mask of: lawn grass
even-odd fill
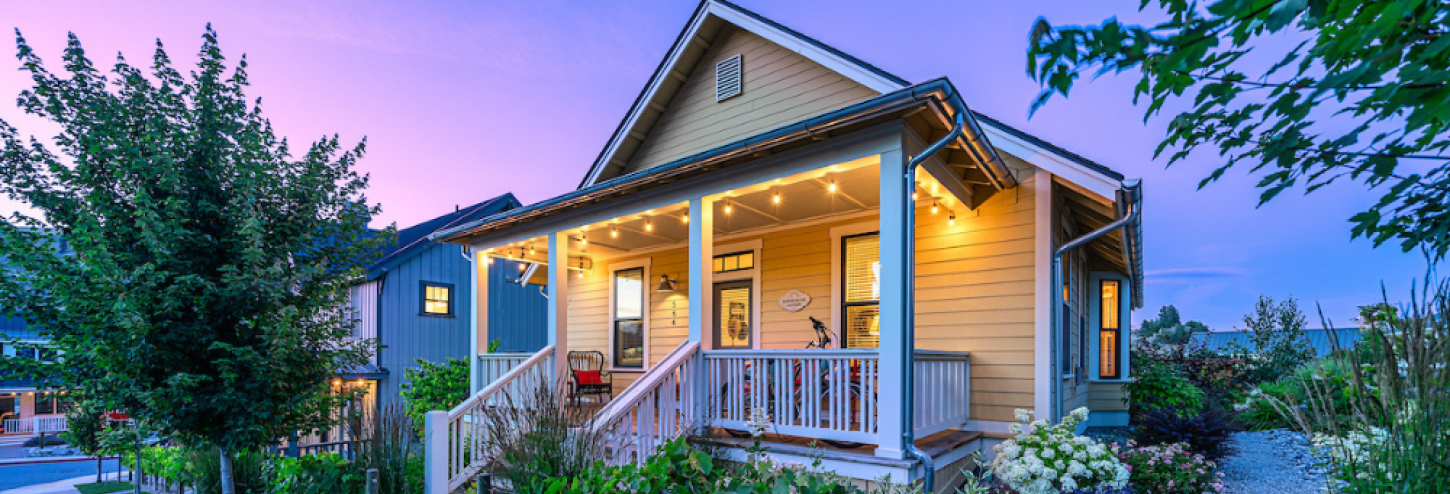
[[[133,490],[134,486],[127,482],[109,481],[104,482],[79,484],[75,485],[81,494],[105,494]]]

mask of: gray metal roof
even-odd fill
[[[1332,342],[1330,332],[1336,334],[1340,348],[1350,348],[1362,338],[1358,328],[1348,328],[1324,329],[1305,329],[1310,348],[1314,348],[1316,357],[1331,354],[1334,347]],[[1230,344],[1236,344],[1245,348],[1252,350],[1253,344],[1250,339],[1250,333],[1245,330],[1232,330],[1230,331],[1214,331],[1207,333],[1199,333],[1194,335],[1195,340],[1204,342],[1207,349],[1220,352],[1230,350]]]

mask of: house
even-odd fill
[[[519,283],[523,263],[504,260],[484,278],[476,275],[465,248],[431,241],[427,235],[519,207],[519,201],[511,194],[504,194],[397,231],[397,240],[385,248],[367,269],[366,277],[350,289],[351,308],[358,321],[354,337],[377,339],[377,354],[367,367],[346,372],[347,385],[372,387],[365,394],[378,397],[377,406],[399,401],[406,370],[418,367],[417,360],[441,362],[449,358],[466,359],[485,351],[491,338],[501,340],[500,352],[533,352],[543,347],[545,298],[538,288]],[[474,340],[472,307],[475,293],[487,294],[490,304],[498,307],[487,322],[492,331],[489,340]],[[476,289],[483,284],[488,290]]]
[[[33,434],[43,432],[51,433],[67,430],[66,414],[73,405],[60,390],[45,385],[44,380],[13,376],[0,376],[0,411],[0,434]],[[52,348],[48,339],[15,314],[7,314],[0,310],[0,354],[7,356],[18,356],[29,357],[45,363],[54,363],[60,359],[61,352]],[[69,255],[74,251],[66,240],[59,240],[54,247],[63,255]],[[0,273],[14,269],[0,260]]]
[[[1361,330],[1357,328],[1338,328],[1334,329],[1320,328],[1303,330],[1311,348],[1316,356],[1325,356],[1334,353],[1335,341],[1341,349],[1351,349],[1361,338]],[[1252,352],[1255,347],[1251,339],[1251,332],[1246,330],[1229,330],[1227,331],[1213,331],[1205,333],[1196,333],[1192,336],[1196,342],[1201,342],[1205,349],[1219,353],[1232,353],[1237,351],[1236,346]]]
[[[427,452],[428,494],[456,490],[487,462],[486,411],[499,395],[572,373],[566,357],[581,351],[600,351],[614,377],[614,397],[596,411],[591,427],[610,436],[607,462],[642,461],[663,441],[699,424],[721,433],[726,453],[742,456],[749,441],[727,437],[742,434],[756,409],[769,416],[765,452],[782,461],[810,463],[818,452],[825,467],[861,480],[890,477],[946,490],[945,474],[968,465],[968,456],[1006,438],[1017,408],[1056,418],[1085,405],[1095,425],[1126,423],[1122,385],[1130,376],[1124,323],[1142,303],[1141,184],[1101,165],[975,112],[946,78],[912,83],[727,1],[703,1],[631,108],[573,192],[432,233],[434,241],[466,246],[478,270],[510,270],[499,261],[522,258],[538,266],[548,291],[547,346],[488,383],[475,382],[475,395],[457,409],[429,413]],[[473,304],[479,341],[491,337],[497,304]],[[820,451],[803,445],[812,440],[827,441]]]

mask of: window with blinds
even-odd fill
[[[1120,324],[1121,302],[1121,289],[1120,282],[1116,280],[1102,280],[1100,284],[1100,292],[1099,377],[1105,379],[1121,379],[1120,364],[1121,329]]]
[[[422,288],[422,302],[421,313],[425,315],[448,316],[453,314],[452,297],[453,285],[449,284],[428,282],[421,282]]]
[[[643,325],[644,303],[644,268],[633,268],[614,272],[614,306],[613,329],[614,333],[613,360],[615,367],[634,368],[642,368],[644,360],[644,342]]]
[[[843,238],[843,307],[845,348],[879,348],[880,306],[880,260],[879,256],[880,234],[874,233]]]

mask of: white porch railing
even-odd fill
[[[490,408],[503,405],[505,396],[522,397],[534,392],[538,387],[555,384],[553,359],[554,347],[548,346],[524,360],[464,402],[448,412],[429,412],[425,421],[425,481],[428,485],[426,492],[430,494],[451,492],[458,489],[486,466],[492,449],[487,440],[487,414]],[[447,487],[443,490],[437,487],[445,478]]]
[[[711,408],[708,412],[713,426],[745,431],[753,409],[764,408],[769,416],[772,433],[849,442],[877,443],[878,378],[879,354],[877,350],[721,350],[704,352]]]
[[[663,443],[685,433],[696,424],[698,405],[695,392],[698,386],[699,342],[686,341],[677,346],[666,358],[656,364],[620,395],[598,412],[593,423],[594,430],[603,432],[609,449],[606,462],[614,465],[644,461]]]
[[[25,434],[62,432],[68,430],[68,425],[65,416],[57,416],[55,417],[35,417],[19,419],[5,419],[3,423],[4,427],[4,433],[9,434]]]
[[[970,389],[970,361],[968,352],[957,352],[916,350],[914,361],[914,388],[915,403],[913,420],[916,437],[920,438],[965,424],[969,417]]]
[[[478,363],[476,370],[475,382],[480,386],[485,386],[497,380],[532,357],[535,354],[518,352],[519,353],[493,353],[477,355]]]

